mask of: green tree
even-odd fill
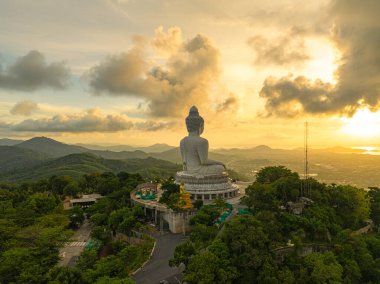
[[[82,208],[78,206],[75,206],[68,211],[70,222],[70,227],[73,228],[77,228],[84,222],[85,218],[84,212]]]
[[[76,268],[68,267],[53,267],[48,273],[48,283],[51,284],[80,284],[84,283],[84,281],[80,270]]]
[[[367,193],[370,201],[370,207],[371,211],[370,216],[371,218],[374,222],[376,226],[380,226],[380,188],[374,187],[370,187],[370,189]]]
[[[26,208],[30,209],[37,213],[39,215],[47,214],[51,212],[55,209],[58,204],[57,199],[47,193],[35,193],[29,197],[26,201]]]
[[[85,249],[83,253],[81,254],[77,263],[77,267],[82,270],[92,269],[98,259],[98,252],[94,249]]]
[[[111,233],[110,229],[106,226],[96,226],[92,228],[91,234],[91,238],[94,238],[100,241],[104,244],[107,244],[111,239]]]
[[[187,241],[182,243],[176,247],[174,253],[173,257],[169,261],[169,265],[172,266],[178,266],[182,263],[186,265],[187,266],[192,255],[195,254],[196,250],[191,241]]]
[[[103,276],[105,277],[98,278],[95,284],[134,284],[135,282],[129,278],[111,278],[108,276]]]
[[[12,220],[6,219],[0,219],[0,251],[4,251],[4,248],[9,240],[11,240],[14,235],[19,228],[18,227]]]
[[[269,166],[271,167],[266,167],[261,169],[256,175],[256,182],[261,183],[272,183],[283,177],[292,177],[299,178],[298,174],[288,169],[283,166]]]
[[[210,284],[217,283],[234,283],[234,281],[237,277],[237,272],[235,267],[231,265],[228,254],[228,250],[223,242],[218,242],[212,247],[208,250],[204,252],[197,254],[190,259],[184,279],[187,282],[191,284],[194,283]]]
[[[31,249],[27,248],[13,248],[6,251],[1,254],[0,261],[0,283],[16,283],[19,278],[19,275],[29,266],[34,264],[33,257],[31,251]]]
[[[209,206],[203,206],[196,214],[195,216],[191,217],[190,222],[191,225],[194,225],[198,223],[203,224],[208,226],[212,226],[213,225],[220,214],[220,210],[218,208]]]
[[[97,191],[102,195],[106,195],[118,190],[121,188],[119,180],[113,173],[109,172],[105,172],[101,174],[98,180],[97,187]]]
[[[54,175],[50,177],[48,182],[48,186],[51,192],[58,195],[63,195],[64,191],[64,188],[69,184],[73,182],[72,178],[68,176],[58,176]]]
[[[304,265],[301,271],[300,280],[304,283],[342,283],[342,277],[343,269],[332,252],[326,252],[324,253],[312,253],[306,256],[304,260]]]
[[[174,202],[175,204],[176,202],[172,200],[174,198],[170,199],[171,195],[176,194],[178,194],[180,191],[180,187],[179,185],[174,183],[174,179],[172,178],[170,178],[164,182],[161,187],[161,188],[163,191],[162,195],[159,201],[161,203],[168,204],[169,202],[172,206]],[[178,203],[178,198],[177,201]]]
[[[254,217],[249,215],[242,215],[234,218],[228,222],[226,222],[220,236],[221,239],[229,250],[232,263],[240,273],[237,283],[255,283],[259,274],[265,263],[274,263],[271,252],[270,243],[268,236],[264,231],[262,224]]]
[[[81,192],[91,193],[95,192],[98,186],[98,183],[100,179],[100,173],[92,173],[90,174],[85,174],[79,179],[79,183],[78,184],[81,190]]]
[[[204,224],[198,223],[197,223],[192,227],[192,231],[190,237],[191,241],[198,247],[207,247],[213,240],[216,236],[218,232],[218,228],[216,225],[212,226],[208,226]]]
[[[90,283],[94,283],[97,279],[103,277],[103,276],[107,276],[111,278],[124,278],[128,276],[126,269],[126,266],[122,259],[115,256],[107,256],[109,257],[102,258],[96,263],[93,269],[87,270],[84,274],[84,279]]]
[[[339,221],[342,226],[346,228],[356,229],[362,225],[365,220],[369,218],[370,209],[369,208],[369,200],[364,190],[348,185],[342,185],[338,186],[329,186],[330,200],[330,204],[335,210]]]
[[[277,198],[277,191],[272,185],[268,184],[262,184],[256,182],[246,188],[246,196],[243,196],[242,203],[255,211],[264,210],[273,211],[277,211],[280,204],[279,200]]]
[[[63,190],[63,195],[68,196],[76,197],[80,191],[80,189],[77,182],[72,181],[65,186]]]

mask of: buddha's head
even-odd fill
[[[189,114],[186,118],[186,126],[189,133],[194,133],[200,135],[201,135],[204,129],[204,120],[199,114],[197,107],[193,106],[190,109]]]

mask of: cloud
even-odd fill
[[[256,55],[255,64],[260,65],[265,65],[272,64],[279,65],[300,64],[310,58],[306,50],[304,42],[302,35],[302,31],[293,29],[288,33],[283,35],[276,38],[266,38],[260,35],[253,36],[248,41],[249,46],[253,49]]]
[[[175,124],[176,126],[175,122],[158,122],[150,120],[146,120],[148,121],[141,122],[137,122],[134,124],[134,128],[139,130],[146,131],[157,131],[172,128]]]
[[[377,12],[380,8],[380,2],[375,0],[356,1],[334,0],[330,7],[330,14],[331,22],[335,21],[331,39],[341,54],[335,74],[337,85],[332,85],[319,80],[312,81],[302,76],[294,78],[287,76],[279,79],[269,78],[265,80],[264,85],[260,92],[260,96],[266,99],[266,109],[268,115],[287,115],[288,110],[290,115],[305,113],[319,114],[336,113],[351,115],[355,113],[358,109],[366,107],[372,110],[378,110],[380,105],[380,54],[379,50],[380,42],[380,25]]]
[[[170,27],[167,32],[164,31],[163,26],[159,26],[159,27],[155,29],[155,36],[151,41],[152,46],[155,48],[160,52],[165,55],[169,55],[178,51],[182,44],[182,32],[180,28],[178,27]]]
[[[32,101],[25,100],[17,103],[15,105],[10,111],[11,114],[13,115],[17,115],[30,116],[34,111],[38,110],[38,104]]]
[[[147,120],[140,122],[133,122],[125,115],[110,115],[112,114],[105,115],[98,109],[89,109],[81,113],[56,115],[50,118],[28,119],[16,124],[0,124],[0,127],[5,128],[9,130],[21,132],[65,132],[72,133],[95,132],[114,132],[131,130],[152,131],[167,129],[173,126],[173,123],[169,122]]]
[[[217,112],[223,112],[228,110],[232,110],[236,109],[238,105],[238,101],[236,97],[235,96],[231,94],[232,95],[222,102],[223,103],[218,104],[216,108]]]
[[[63,62],[55,62],[47,64],[44,55],[38,51],[34,50],[23,56],[18,58],[14,64],[6,67],[4,71],[0,68],[0,88],[23,91],[34,91],[38,89],[45,88],[62,89],[66,88],[69,77],[69,71]]]
[[[305,77],[301,76],[295,78],[291,75],[279,79],[272,77],[268,77],[265,81],[263,86],[260,92],[260,96],[266,100],[266,110],[269,115],[273,114],[285,117],[293,117],[301,114],[305,112],[315,114],[329,112],[329,104],[331,104],[331,96],[334,89],[334,86],[328,83],[325,83],[320,80],[312,81]],[[328,92],[330,96],[327,95]]]
[[[0,129],[8,129],[11,125],[8,123],[1,121],[0,122]]]
[[[15,131],[36,132],[108,132],[114,132],[124,130],[128,130],[133,128],[133,124],[126,116],[116,115],[109,115],[103,116],[99,109],[89,109],[83,113],[77,114],[62,114],[56,115],[50,118],[32,119],[25,120],[11,127],[11,129]]]
[[[186,113],[191,105],[203,106],[208,104],[210,90],[213,85],[218,83],[220,69],[219,64],[219,52],[210,39],[203,35],[198,35],[187,41],[181,40],[181,33],[179,28],[174,27],[165,32],[160,28],[156,29],[156,35],[152,41],[153,45],[161,51],[165,50],[169,55],[164,63],[154,63],[145,56],[145,46],[137,43],[129,52],[111,57],[91,69],[87,75],[91,89],[97,94],[134,96],[145,100],[149,110],[149,114],[154,117],[180,117]]]

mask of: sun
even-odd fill
[[[380,112],[372,112],[366,108],[360,110],[356,112],[354,116],[350,118],[342,118],[343,124],[344,124],[341,129],[342,133],[348,134],[352,136],[364,138],[371,138],[380,135]]]

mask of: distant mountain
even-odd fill
[[[254,148],[252,150],[260,152],[267,151],[269,151],[274,150],[272,148],[266,145],[261,145],[257,146]]]
[[[89,150],[83,147],[72,145],[65,144],[49,138],[45,137],[35,137],[25,141],[16,145],[19,146],[17,147],[33,150],[37,152],[43,153],[52,157],[59,157],[75,153],[79,153],[88,152]]]
[[[127,151],[112,151],[99,148],[99,150],[91,150],[81,146],[65,144],[45,137],[37,137],[17,144],[18,150],[11,148],[3,148],[0,152],[0,175],[11,177],[6,171],[13,170],[12,178],[21,177],[30,179],[29,170],[19,171],[16,176],[15,171],[20,168],[24,169],[32,165],[36,177],[47,176],[51,173],[70,172],[74,175],[79,175],[83,172],[110,170],[114,171],[118,168],[126,168],[125,160],[134,160],[137,164],[142,166],[138,171],[148,170],[145,174],[167,172],[162,160],[180,165],[182,163],[179,148],[161,144],[149,146],[151,151],[158,150],[161,146],[172,148],[162,152],[147,152],[139,150]],[[380,155],[363,155],[366,150],[340,147],[333,147],[325,149],[309,149],[309,173],[320,181],[328,183],[347,183],[364,187],[380,185]],[[230,149],[217,149],[210,151],[208,158],[224,162],[228,168],[233,170],[240,175],[246,177],[250,180],[254,179],[257,171],[266,166],[283,165],[301,174],[304,172],[304,148],[286,149],[274,149],[264,145],[245,149],[234,148]],[[73,170],[71,163],[68,171],[65,167],[64,159],[58,168],[53,167],[51,171],[47,165],[45,175],[39,166],[53,161],[60,157],[79,153],[92,153],[91,157],[95,157],[96,161],[90,162],[87,157],[83,163],[79,160]],[[153,169],[148,165],[139,164],[141,159],[147,161],[161,160],[161,164]],[[22,148],[32,152],[20,152]],[[50,157],[52,161],[47,161]]]
[[[24,149],[19,147],[11,146],[0,146],[0,173],[8,172],[12,170],[18,170],[34,166],[42,163],[42,162],[47,160],[47,156],[38,152],[28,149]]]
[[[94,154],[103,158],[110,159],[118,159],[116,160],[123,159],[135,159],[137,158],[142,159],[147,158],[153,156],[142,151],[127,151],[117,152],[105,150],[106,151],[94,150],[87,150],[87,152]]]
[[[0,180],[7,181],[15,181],[36,180],[46,178],[48,178],[53,175],[68,175],[74,178],[78,178],[84,174],[88,173],[109,171],[116,173],[123,171],[134,173],[138,173],[147,178],[161,177],[166,178],[176,173],[181,168],[180,165],[174,164],[167,161],[159,160],[152,158],[140,159],[118,160],[104,159],[88,153],[81,153],[79,154],[72,154],[62,157],[46,161],[36,166],[10,173],[4,173],[0,174]]]
[[[77,143],[76,146],[80,146],[86,148],[90,150],[105,151],[116,151],[118,152],[123,151],[133,151],[137,150],[135,147],[127,145],[111,145],[105,146],[101,145],[89,144]]]
[[[149,155],[155,158],[160,159],[166,160],[175,163],[182,164],[181,156],[179,147],[177,147],[160,153],[150,153]]]
[[[359,154],[365,152],[365,150],[361,149],[348,148],[339,146],[336,146],[334,147],[322,149],[313,149],[312,151],[328,152],[339,153],[343,153],[347,154],[352,153],[357,153]]]
[[[0,140],[0,146],[13,146],[22,142],[24,141],[22,140],[17,140],[5,138],[1,139]]]
[[[166,151],[174,148],[176,147],[165,144],[157,143],[150,146],[141,146],[141,147],[126,145],[114,145],[104,146],[89,144],[76,144],[76,145],[84,147],[91,150],[110,151],[114,151],[118,152],[125,151],[142,151],[148,153],[158,153]]]
[[[296,152],[293,150],[279,149],[275,149],[271,148],[265,145],[261,145],[253,148],[241,148],[221,149],[217,149],[213,150],[213,152],[236,159],[236,158],[243,159],[266,159],[270,157],[274,158],[280,156],[288,155],[292,152]],[[300,151],[295,151],[298,152]]]

